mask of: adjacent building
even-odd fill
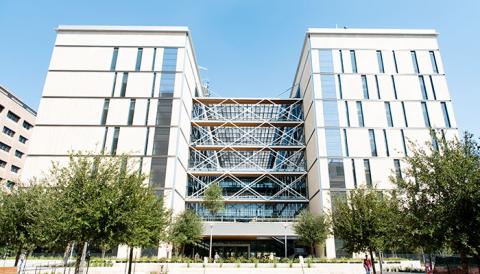
[[[388,179],[390,175],[402,176],[403,159],[410,151],[408,141],[419,143],[431,142],[430,129],[438,129],[448,138],[458,135],[435,30],[333,29],[308,29],[289,98],[227,98],[211,97],[202,85],[189,31],[186,27],[139,27],[61,26],[57,30],[57,37],[39,108],[39,112],[23,178],[27,180],[49,169],[52,160],[65,164],[71,151],[87,151],[114,155],[128,153],[137,164],[139,170],[149,175],[148,182],[165,201],[165,206],[177,213],[189,208],[203,218],[205,240],[196,250],[208,255],[209,238],[213,237],[213,250],[223,256],[263,256],[272,252],[279,256],[306,253],[293,231],[292,221],[304,208],[316,213],[330,210],[332,197],[360,186],[372,186],[386,190],[393,189]],[[213,216],[202,205],[203,193],[213,182],[221,185],[225,200],[225,210]],[[317,249],[328,257],[351,256],[342,250],[342,241],[333,236]],[[168,255],[168,248],[161,247],[158,256]]]
[[[22,174],[27,153],[34,125],[35,125],[36,112],[24,103],[4,87],[0,85],[0,124],[2,132],[0,136],[0,190],[10,188],[19,183],[21,174]]]

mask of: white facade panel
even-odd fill
[[[39,108],[39,113],[37,123],[39,124],[62,125],[100,125],[100,118],[102,114],[104,99],[99,98],[97,99],[87,98],[83,99],[75,98],[77,99],[59,98],[46,98],[41,101]],[[56,112],[48,111],[54,109]]]
[[[110,70],[111,62],[112,60],[113,48],[95,47],[58,47],[58,46],[53,49],[52,57],[49,70],[101,70],[106,71]]]
[[[125,95],[127,97],[151,97],[153,81],[153,73],[135,73],[133,72],[128,74],[128,82]],[[121,80],[119,78],[120,82],[121,84]]]
[[[130,104],[130,99],[118,99],[114,98],[116,99],[111,99],[109,105],[109,109],[107,119],[107,125],[126,125],[127,123]]]
[[[114,78],[114,72],[49,72],[46,78],[43,92],[43,96],[81,97],[109,97],[112,93]]]

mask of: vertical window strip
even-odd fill
[[[377,59],[379,71],[380,73],[384,73],[385,72],[384,70],[384,66],[382,52],[381,50],[377,50],[376,52],[377,56]]]
[[[368,84],[367,80],[366,75],[362,75],[361,77],[362,83],[363,95],[364,99],[369,99],[369,95]]]
[[[394,159],[394,165],[396,177],[398,179],[402,179],[402,175],[400,161],[399,159]]]
[[[437,136],[432,136],[432,145],[434,150],[438,151],[439,149],[438,141],[436,137]]]
[[[403,147],[405,157],[406,156],[408,156],[407,148],[406,143],[404,132],[403,128],[400,132],[401,132],[402,145]]]
[[[103,125],[107,124],[106,123],[107,118],[108,114],[110,99],[105,99],[104,102],[103,109],[102,113],[101,120],[100,124]]]
[[[151,69],[153,71],[155,71],[155,66],[156,58],[157,48],[152,49],[154,50],[153,53],[153,57]]]
[[[134,113],[135,111],[136,99],[131,99],[130,103],[128,119],[128,125],[132,125],[133,123]]]
[[[390,102],[386,102],[384,103],[385,107],[387,123],[388,127],[393,127],[393,120],[391,110]]]
[[[350,55],[352,70],[353,73],[357,73],[358,72],[357,67],[356,57],[355,52],[354,50],[350,50]]]
[[[385,129],[383,129],[383,135],[385,143],[386,152],[386,156],[389,157],[390,155],[389,150],[389,146],[388,141],[387,134]]]
[[[119,127],[115,127],[114,130],[112,145],[111,150],[111,155],[115,156],[116,155],[118,143],[119,135],[120,128]]]
[[[372,156],[378,156],[376,143],[375,134],[373,129],[369,129],[369,141],[370,139],[371,152]]]
[[[419,69],[416,53],[415,51],[410,51],[411,55],[412,62],[413,66],[414,72],[418,74],[419,73]]]
[[[356,103],[357,109],[358,122],[360,127],[364,127],[364,123],[363,110],[362,103],[361,101],[357,101]]]
[[[429,118],[428,109],[426,103],[427,102],[421,102],[421,103],[423,114],[425,125],[426,127],[430,128],[431,126],[430,120]]]
[[[355,188],[357,188],[357,182],[356,173],[355,160],[353,159],[351,159],[352,165],[352,173],[354,185]]]
[[[379,76],[375,75],[375,79],[377,92],[378,99],[381,99],[381,95],[380,90],[378,77]]]
[[[342,87],[341,76],[339,75],[337,75],[338,85],[339,91],[339,95],[340,99],[343,99],[343,92]]]
[[[140,71],[142,59],[143,52],[143,48],[138,48],[137,53],[136,63],[135,67],[135,71]]]
[[[439,70],[438,72],[437,60],[436,62],[435,52],[433,51],[429,51],[430,59],[431,60],[432,68],[433,72],[438,74]]]
[[[112,53],[112,58],[110,70],[113,71],[115,71],[116,67],[116,65],[118,57],[118,53],[119,49],[118,47],[114,47],[113,54]]]
[[[444,118],[445,126],[445,127],[450,128],[451,128],[451,124],[448,112],[447,106],[445,102],[441,102],[442,109]]]
[[[364,167],[366,179],[366,183],[367,187],[372,187],[372,181],[370,165],[370,161],[368,159],[364,159]]]
[[[391,80],[394,93],[394,98],[397,100],[398,99],[396,86],[395,79],[393,75],[391,75]]]
[[[437,100],[436,92],[435,89],[432,76],[430,74],[429,78],[432,91],[434,99],[435,100]]]
[[[350,127],[350,121],[349,110],[348,101],[345,101],[346,115],[347,122],[347,126]]]
[[[408,122],[406,112],[405,106],[404,102],[401,102],[403,114],[404,117],[405,127],[408,127]]]
[[[395,51],[392,50],[393,59],[395,68],[395,72],[398,73],[399,71],[398,72],[398,67],[397,62],[396,55]]]
[[[123,73],[121,89],[120,94],[121,97],[125,97],[126,91],[128,80],[128,73],[126,72]]]
[[[340,59],[341,67],[341,73],[344,73],[344,64],[342,50],[339,50]]]
[[[424,100],[428,100],[428,96],[425,83],[424,78],[424,76],[420,75],[419,78],[419,82],[422,94],[423,101]]]
[[[344,139],[345,151],[346,157],[349,157],[349,153],[348,142],[347,132],[346,129],[343,129]]]
[[[106,142],[108,131],[108,127],[105,127],[103,140],[102,143],[102,147],[101,152],[104,153],[105,151]]]

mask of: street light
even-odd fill
[[[285,251],[284,249],[285,254],[285,258],[287,258],[287,228],[288,224],[286,223],[284,223],[284,245]]]
[[[212,257],[212,237],[213,227],[213,223],[210,223],[210,240],[209,255],[209,259],[213,258]]]

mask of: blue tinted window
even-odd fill
[[[429,78],[432,91],[434,98],[435,101],[437,99],[436,94],[435,88],[432,77],[430,74]]]
[[[368,159],[364,159],[364,167],[366,179],[366,183],[367,187],[371,187],[372,185],[372,179],[371,174],[370,163]]]
[[[330,188],[345,188],[345,181],[344,170],[343,161],[341,160],[333,159],[329,159],[328,166],[329,174]]]
[[[364,127],[364,120],[363,113],[363,109],[361,101],[357,101],[356,103],[357,109],[358,122],[360,127]]]
[[[128,83],[128,73],[124,72],[126,73],[123,73],[121,89],[120,94],[121,97],[125,97],[127,85]]]
[[[429,53],[432,66],[432,69],[434,73],[438,73],[438,68],[436,59],[434,51],[430,51]]]
[[[387,123],[389,127],[393,127],[393,121],[392,117],[391,110],[390,102],[385,102],[385,107]]]
[[[323,108],[325,124],[326,127],[331,126],[333,126],[338,127],[339,123],[338,114],[338,108],[337,101],[324,101],[323,104]]]
[[[376,53],[377,57],[377,61],[379,70],[380,73],[384,73],[385,72],[384,69],[383,59],[382,52],[379,50],[377,50]]]
[[[427,127],[431,127],[428,111],[427,106],[425,102],[422,102],[421,104],[422,108],[423,116],[426,128]]]
[[[407,150],[406,142],[404,132],[403,130],[400,131],[401,133],[402,144],[403,148],[405,157],[406,156],[408,155]]]
[[[349,102],[345,101],[346,115],[347,122],[347,126],[350,127],[350,123],[349,108],[348,103]]]
[[[342,155],[342,149],[341,142],[340,129],[325,129],[326,144],[327,152],[327,156],[332,157],[341,157]]]
[[[177,55],[178,49],[176,48],[165,48],[164,51],[163,57],[162,70],[165,71],[176,71]]]
[[[441,102],[442,109],[444,118],[445,126],[449,128],[451,127],[451,124],[448,112],[447,106],[445,102]]]
[[[116,69],[116,65],[118,56],[118,49],[119,51],[118,47],[115,47],[113,51],[111,66],[110,70],[113,71]]]
[[[366,75],[362,75],[361,78],[362,82],[363,98],[365,99],[369,99],[369,95],[368,84],[367,80]]]
[[[415,73],[419,73],[419,69],[418,64],[416,53],[415,51],[411,51],[411,56],[413,67]]]
[[[383,131],[383,135],[385,144],[386,152],[386,156],[390,156],[389,149],[388,141],[387,136],[386,130],[384,128]]]
[[[348,157],[349,157],[348,141],[347,133],[346,129],[343,129],[344,140],[345,152],[345,156]]]
[[[111,149],[111,153],[112,155],[116,155],[117,148],[118,144],[119,133],[120,129],[119,127],[115,127],[114,130],[112,145]]]
[[[130,104],[128,118],[127,124],[130,125],[134,124],[133,123],[134,113],[135,111],[136,99],[131,99]]]
[[[318,50],[319,54],[320,72],[326,72],[330,73],[333,72],[333,63],[332,50],[328,49],[321,49],[323,50]]]
[[[395,51],[392,51],[392,52],[394,63],[396,73],[398,73],[398,67],[396,57]]]
[[[105,125],[106,123],[109,107],[109,105],[110,99],[105,99],[103,108],[102,112],[101,121],[101,125]]]
[[[369,129],[369,137],[371,149],[371,152],[372,156],[378,156],[376,144],[375,134],[373,129]]]
[[[342,50],[339,50],[340,61],[341,65],[341,72],[344,73],[344,62],[343,57]]]
[[[338,84],[339,92],[340,99],[343,99],[343,92],[342,87],[341,76],[339,75],[337,75]]]
[[[396,85],[394,76],[392,75],[391,77],[393,90],[394,92],[394,98],[397,99],[398,99]]]
[[[379,82],[378,77],[379,76],[375,75],[375,80],[377,92],[378,99],[381,99],[381,96]]]
[[[428,95],[426,89],[424,78],[423,76],[419,76],[419,82],[422,94],[423,101],[424,100],[428,100]]]
[[[142,59],[143,52],[143,48],[138,48],[137,52],[137,56],[135,70],[138,71],[140,70]]]
[[[396,159],[394,159],[394,164],[395,172],[397,179],[401,179],[402,177],[401,167],[400,164],[400,160]]]
[[[350,56],[351,60],[352,70],[353,73],[357,73],[357,65],[355,52],[354,50],[350,50]]]
[[[337,99],[335,84],[335,79],[334,75],[321,75],[320,77],[321,83],[322,95],[323,99]]]
[[[355,160],[353,159],[351,159],[352,165],[352,173],[353,177],[354,187],[357,188],[357,182],[356,173]]]
[[[160,85],[160,90],[159,88],[160,93],[159,96],[162,97],[169,97],[173,96],[175,84],[176,73],[170,73],[164,72],[161,74]]]
[[[408,127],[408,121],[407,119],[405,106],[404,102],[401,102],[403,114],[404,117],[405,127]]]

